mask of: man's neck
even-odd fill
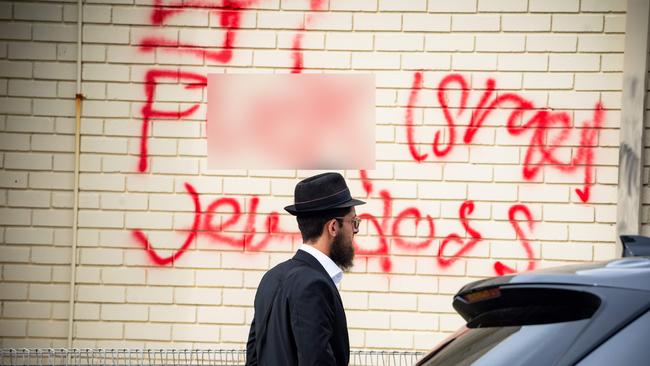
[[[326,237],[322,236],[320,237],[314,241],[310,241],[305,243],[313,247],[323,253],[329,257],[330,253],[330,244],[327,239]]]

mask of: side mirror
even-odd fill
[[[650,256],[650,238],[648,237],[637,235],[621,235],[620,237],[623,248],[622,257],[649,256]]]

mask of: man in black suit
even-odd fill
[[[360,219],[356,215],[354,206],[366,203],[353,199],[343,177],[337,173],[324,173],[303,180],[295,187],[294,204],[284,208],[296,218],[304,242],[293,258],[274,267],[265,274],[260,283],[254,301],[254,317],[248,338],[246,365],[278,366],[293,365],[349,365],[349,343],[346,318],[342,302],[337,287],[342,277],[342,271],[351,267],[354,255],[353,237],[358,231]]]

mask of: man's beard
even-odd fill
[[[339,231],[336,236],[335,236],[330,249],[330,254],[329,256],[336,265],[340,267],[344,271],[346,271],[353,266],[354,252],[354,248],[352,240],[343,235],[343,231]]]

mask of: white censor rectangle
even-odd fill
[[[371,74],[208,74],[207,138],[208,142],[208,169],[375,169],[375,79]]]

